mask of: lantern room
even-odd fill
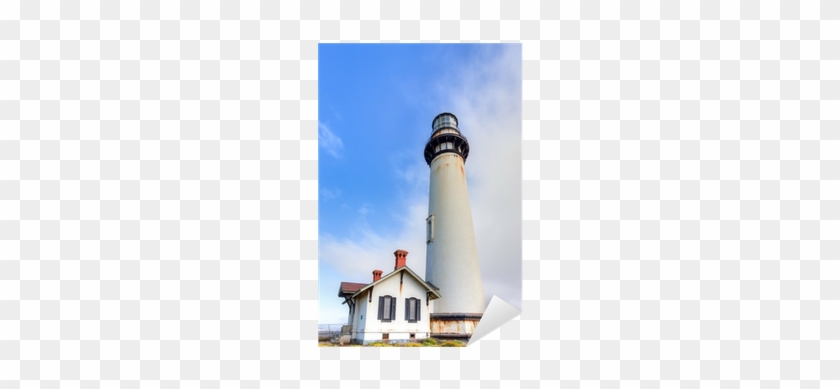
[[[426,145],[424,152],[425,159],[428,165],[437,156],[444,153],[455,153],[459,155],[466,161],[469,151],[469,144],[466,138],[459,131],[457,117],[451,113],[445,112],[435,116],[432,125],[432,134]]]

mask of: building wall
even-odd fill
[[[356,338],[356,333],[364,329],[364,323],[359,318],[367,318],[368,302],[367,293],[364,293],[363,295],[356,298],[356,306],[352,321],[353,329],[351,334],[354,339]],[[360,323],[362,325],[360,328]]]
[[[402,272],[403,280],[402,287],[400,283],[400,273],[373,287],[372,301],[368,304],[368,292],[357,298],[357,311],[354,317],[353,340],[362,343],[368,343],[382,340],[382,333],[388,333],[390,341],[400,341],[409,340],[410,334],[414,332],[416,340],[423,339],[429,336],[430,329],[429,314],[429,308],[426,304],[426,288],[417,282],[417,280],[406,272]],[[388,295],[396,298],[396,312],[394,320],[390,322],[384,322],[378,319],[378,307],[379,297]],[[405,320],[405,300],[412,297],[420,299],[420,319],[415,323],[410,323]],[[363,310],[358,308],[364,306]],[[362,324],[364,328],[360,331]]]

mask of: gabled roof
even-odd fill
[[[388,274],[383,276],[378,280],[369,284],[359,284],[344,282],[341,283],[339,297],[345,297],[341,293],[345,285],[363,285],[361,288],[354,292],[350,298],[354,298],[366,290],[403,271],[404,271],[413,277],[432,294],[432,300],[442,297],[439,292],[439,288],[430,283],[425,281],[418,275],[405,265]]]
[[[342,282],[341,281],[338,297],[343,297],[347,296],[352,295],[362,288],[366,286],[367,284],[362,283]]]

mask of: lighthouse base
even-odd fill
[[[439,313],[430,315],[431,333],[431,337],[443,340],[458,340],[468,342],[483,315],[480,313]]]

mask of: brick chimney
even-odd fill
[[[398,250],[394,252],[395,258],[395,270],[399,269],[401,267],[405,267],[406,265],[406,259],[408,252],[404,250]]]
[[[381,277],[383,272],[381,271],[383,270],[375,270],[371,273],[373,273],[373,282],[374,282],[378,281]]]

